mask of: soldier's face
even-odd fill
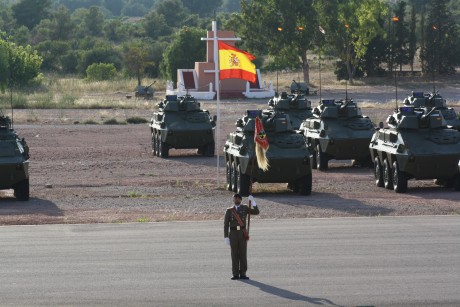
[[[233,197],[234,204],[239,205],[241,203],[241,199],[238,197]]]

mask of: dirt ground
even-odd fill
[[[126,125],[93,125],[73,124],[90,119],[101,122],[105,118],[116,118],[124,120],[129,117],[137,116],[150,119],[152,110],[15,110],[15,129],[21,137],[25,137],[30,147],[30,171],[31,199],[25,203],[14,200],[11,190],[0,191],[0,225],[60,223],[111,223],[222,219],[226,207],[231,205],[232,193],[225,190],[225,168],[222,156],[212,158],[198,156],[194,150],[170,150],[170,158],[164,159],[152,156],[148,124]],[[442,215],[460,214],[460,193],[434,185],[433,180],[421,181],[409,181],[409,189],[406,195],[375,187],[372,169],[353,167],[350,161],[331,161],[328,172],[313,170],[313,188],[311,196],[300,196],[287,189],[285,184],[254,184],[253,194],[261,210],[260,218],[266,219],[315,217],[319,218],[357,216]],[[350,96],[363,105],[363,113],[370,116],[374,123],[383,122],[393,109],[394,91],[375,88],[373,96],[350,92]],[[220,106],[221,118],[220,148],[215,151],[221,154],[227,134],[233,130],[236,119],[248,109],[266,108],[267,99],[245,101],[241,100],[222,101]],[[460,101],[458,87],[444,88],[443,96],[450,101]],[[216,115],[216,101],[202,101],[202,107]],[[323,97],[335,95],[342,98],[342,94],[325,91]],[[312,101],[315,106],[319,97],[312,96]],[[33,124],[27,123],[29,117],[35,118]],[[400,96],[410,93],[402,89]]]

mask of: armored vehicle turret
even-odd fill
[[[14,189],[14,196],[19,200],[24,201],[29,200],[29,148],[23,137],[21,140],[12,128],[10,119],[0,111],[0,189]]]
[[[375,131],[374,124],[367,116],[363,116],[361,110],[352,99],[338,100],[328,99],[330,100],[322,100],[319,105],[313,111],[314,117],[305,120],[302,124],[300,129],[304,132],[305,138],[309,147],[314,150],[313,157],[313,167],[322,170],[328,169],[328,161],[332,159],[341,160],[350,159],[354,159],[357,164],[362,165],[370,165],[371,162],[368,148],[371,137]]]
[[[311,105],[311,101],[307,100],[303,94],[287,94],[286,92],[282,92],[281,95],[275,95],[275,97],[270,99],[268,103],[269,107],[269,110],[273,110],[280,113],[288,114],[289,116],[292,128],[299,129],[303,121],[313,116]]]
[[[178,97],[175,95],[168,95],[164,100],[159,103],[159,110],[154,112],[150,125],[152,141],[152,154],[164,158],[168,157],[170,148],[185,149],[198,148],[198,154],[206,156],[214,156],[215,150],[214,134],[216,123],[216,116],[211,117],[209,111],[200,109],[200,103],[193,97],[189,95]]]
[[[442,115],[448,126],[450,126],[455,129],[460,130],[460,120],[457,114],[453,108],[447,106],[446,101],[437,91],[429,94],[425,94],[422,92],[412,92],[412,95],[404,99],[404,105],[416,107],[416,110],[423,110],[428,111],[434,108],[440,111]]]
[[[409,179],[437,179],[449,186],[453,186],[456,191],[460,190],[460,132],[448,127],[440,111],[433,107],[429,112],[425,109],[418,109],[413,106],[406,106],[397,108],[394,113],[387,118],[388,127],[378,129],[373,136],[369,146],[374,165],[375,182],[377,186],[392,189],[398,193],[403,193],[407,191]]]
[[[288,183],[288,188],[303,195],[311,194],[312,185],[311,154],[305,143],[302,133],[292,128],[290,119],[288,114],[271,110],[248,110],[246,115],[236,121],[236,131],[229,134],[224,147],[224,153],[226,168],[227,189],[245,195],[249,194],[251,182],[268,183]],[[258,167],[256,158],[254,138],[256,117],[260,117],[269,144],[269,148],[266,153],[269,163],[268,170],[264,171]]]
[[[142,97],[145,99],[153,99],[153,98],[155,91],[153,87],[153,84],[156,82],[154,82],[147,86],[143,86],[139,84],[138,85],[136,88],[135,93],[135,97],[137,98]]]

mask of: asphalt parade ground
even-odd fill
[[[10,226],[0,227],[0,260],[1,264],[0,305],[29,306],[266,306],[460,306],[460,216],[419,216],[415,217],[394,217],[254,220],[251,225],[248,247],[249,281],[230,281],[231,273],[230,249],[223,241],[223,221],[113,224]]]

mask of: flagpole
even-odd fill
[[[220,163],[219,159],[221,136],[221,125],[220,102],[220,80],[219,57],[219,52],[218,41],[238,41],[242,39],[237,37],[231,38],[219,38],[217,35],[217,22],[212,20],[212,26],[213,38],[201,38],[202,41],[213,41],[213,51],[214,63],[215,65],[214,70],[204,70],[205,73],[215,73],[216,104],[216,111],[217,115],[216,130],[217,128],[216,137],[217,165],[216,169],[217,183],[217,187],[220,188],[220,180],[219,169]]]
[[[220,102],[220,92],[219,71],[220,73],[219,66],[218,46],[217,27],[217,21],[212,21],[213,40],[214,44],[213,50],[214,56],[215,70],[214,68],[215,74],[215,81],[216,95],[217,127],[216,140],[217,152],[216,157],[217,155],[217,164],[216,168],[217,184],[217,188],[221,187],[220,186],[220,177],[219,173],[220,163],[219,155],[220,157],[221,125]]]

